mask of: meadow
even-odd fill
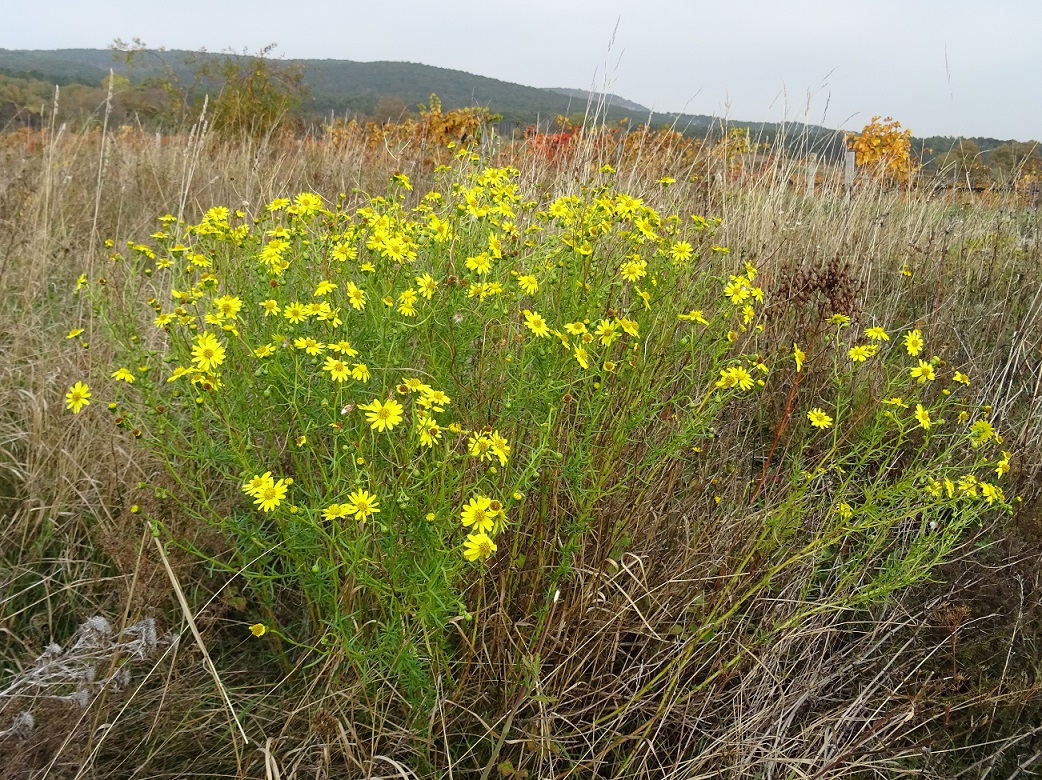
[[[0,509],[0,763],[5,777],[502,777],[1016,778],[1042,767],[1039,469],[1042,446],[1042,252],[1037,205],[1015,190],[975,193],[860,178],[848,192],[841,172],[735,143],[696,144],[663,130],[605,144],[594,136],[459,144],[389,127],[378,139],[349,127],[321,138],[214,139],[202,127],[164,138],[134,128],[67,130],[0,136]]]

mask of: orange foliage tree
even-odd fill
[[[875,178],[907,185],[912,174],[918,167],[918,160],[913,159],[911,153],[912,130],[902,128],[899,122],[889,117],[882,118],[874,116],[871,122],[865,126],[860,134],[848,134],[846,138],[847,148],[855,152],[857,166],[867,171]]]

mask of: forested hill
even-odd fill
[[[408,62],[363,62],[328,60],[275,60],[278,67],[300,67],[308,94],[303,110],[316,119],[336,114],[392,120],[428,102],[435,93],[446,110],[476,106],[486,108],[502,117],[504,130],[511,131],[539,123],[546,127],[563,115],[579,122],[591,104],[598,104],[598,116],[609,123],[627,119],[630,125],[670,126],[688,135],[705,135],[720,131],[725,123],[711,116],[655,112],[617,95],[598,95],[582,89],[562,87],[546,89],[531,87],[455,70]],[[0,50],[0,121],[27,107],[37,111],[55,84],[65,87],[78,84],[98,90],[111,69],[138,85],[174,77],[184,84],[194,84],[200,63],[208,59],[236,58],[241,55],[149,50],[138,54],[132,67],[116,52],[101,49],[23,50]],[[828,157],[842,151],[842,132],[820,126],[789,125],[786,133]],[[747,128],[752,138],[776,145],[779,125],[729,119],[726,126]],[[914,140],[913,151],[927,159],[949,151],[957,139],[936,137]],[[986,154],[1007,141],[990,138],[975,138],[976,149]],[[135,110],[147,117],[139,102]]]

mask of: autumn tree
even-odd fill
[[[847,148],[855,152],[857,165],[876,179],[901,184],[907,184],[918,165],[918,161],[913,159],[911,153],[911,130],[902,128],[899,122],[889,117],[882,118],[874,116],[871,122],[865,126],[860,134],[849,134],[846,138]]]

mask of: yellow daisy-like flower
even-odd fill
[[[310,337],[301,337],[294,340],[294,347],[298,349],[303,350],[309,355],[313,356],[317,356],[325,349],[325,345]]]
[[[479,459],[479,461],[491,460],[493,456],[491,439],[481,433],[476,433],[468,440],[468,447],[470,455]]]
[[[296,324],[306,319],[308,315],[305,306],[298,302],[292,302],[285,307],[283,315],[291,324]]]
[[[254,502],[261,510],[266,513],[275,510],[284,499],[287,493],[288,483],[285,479],[273,480],[269,474],[262,485],[253,492]]]
[[[529,295],[535,295],[538,290],[538,281],[534,275],[520,275],[517,280],[522,291]]]
[[[702,310],[691,309],[688,313],[678,315],[678,319],[693,322],[697,322],[708,327],[709,323]]]
[[[67,335],[66,334],[66,339],[73,339],[79,336],[84,332],[84,328],[77,328],[69,331]]]
[[[358,408],[366,412],[366,419],[374,430],[380,432],[393,429],[397,425],[402,422],[404,409],[400,403],[393,399],[383,402],[375,400],[368,404],[361,404]]]
[[[873,344],[866,344],[853,347],[849,349],[848,354],[851,360],[855,362],[864,362],[869,358],[875,355],[877,351],[877,345]]]
[[[364,291],[356,286],[353,282],[349,282],[347,289],[348,300],[352,308],[356,310],[364,310],[366,303],[366,295]]]
[[[435,419],[429,416],[426,416],[419,420],[417,427],[420,437],[421,444],[426,447],[433,447],[441,438],[442,434],[442,430]]]
[[[889,341],[890,338],[883,328],[879,327],[871,327],[866,330],[866,335],[871,339],[875,341]]]
[[[744,367],[738,366],[734,366],[720,370],[721,378],[717,381],[716,386],[723,389],[728,389],[737,387],[744,391],[752,389],[754,381],[751,375]]]
[[[464,556],[467,560],[474,561],[488,558],[498,550],[497,546],[491,538],[484,532],[470,533],[464,543],[464,548],[463,552]]]
[[[262,358],[269,357],[277,352],[274,344],[265,344],[256,348],[254,351],[255,357]]]
[[[206,332],[197,336],[192,351],[193,362],[199,370],[208,373],[224,362],[225,356],[225,351],[223,347],[213,334]]]
[[[79,413],[83,407],[89,405],[91,394],[89,387],[84,383],[78,380],[69,390],[65,397],[66,407],[74,413]]]
[[[526,309],[522,312],[524,316],[526,326],[539,338],[548,337],[550,333],[549,328],[546,322],[539,314]]]
[[[797,343],[794,342],[793,347],[793,355],[796,366],[797,373],[801,372],[806,360],[806,353],[799,348]]]
[[[671,258],[677,262],[682,262],[691,258],[693,254],[693,247],[688,241],[680,241],[673,244],[670,248],[669,253]]]
[[[371,494],[366,490],[361,489],[357,489],[349,495],[347,502],[345,505],[347,514],[352,515],[356,520],[363,521],[380,511],[378,502],[375,495]]]
[[[489,438],[491,445],[491,451],[499,460],[501,466],[505,466],[509,457],[511,449],[507,440],[500,435],[498,431],[493,431]]]
[[[908,404],[904,402],[902,398],[897,396],[882,400],[882,403],[888,405],[899,406],[903,408],[908,408]]]
[[[577,345],[574,349],[574,353],[576,360],[583,369],[588,369],[589,367],[587,350]]]
[[[917,404],[914,414],[916,419],[919,423],[920,427],[927,430],[930,428],[932,423],[929,412],[922,404]]]
[[[1002,489],[998,486],[987,482],[979,482],[981,495],[987,502],[990,505],[997,501],[1000,502],[1004,501],[1005,499]]]
[[[479,495],[470,499],[468,503],[461,509],[461,519],[462,525],[469,528],[473,527],[476,532],[487,533],[494,528],[494,520],[490,509],[491,499]]]
[[[911,377],[916,378],[919,383],[924,383],[927,381],[934,381],[936,376],[935,371],[931,363],[920,359],[917,367],[910,369],[910,373]]]
[[[327,280],[322,280],[317,286],[313,297],[321,297],[326,295],[336,289],[337,289],[337,285]]]
[[[438,282],[431,277],[429,273],[425,273],[421,276],[415,277],[415,281],[421,295],[426,299],[430,300],[437,288]]]
[[[970,380],[968,376],[960,371],[956,371],[953,376],[952,381],[963,384],[967,386],[970,384]]]
[[[323,366],[323,370],[328,371],[332,379],[337,382],[344,382],[349,378],[350,373],[346,365],[340,360],[332,356],[328,356]]]
[[[264,636],[267,632],[267,628],[265,624],[261,623],[256,623],[248,627],[253,636],[258,637],[258,638]]]
[[[918,356],[921,352],[924,346],[924,341],[920,329],[915,329],[906,333],[903,338],[904,343],[908,354],[912,356]]]
[[[647,261],[642,259],[631,259],[622,263],[620,267],[620,274],[625,281],[634,282],[646,276]]]
[[[994,428],[988,420],[983,419],[979,419],[970,426],[969,435],[971,444],[974,448],[978,448],[997,436],[996,435]]]
[[[135,382],[135,376],[128,368],[120,368],[111,374],[111,378],[131,384]]]
[[[279,314],[281,310],[277,302],[271,298],[260,303],[260,306],[263,308],[265,316],[274,316]]]
[[[349,342],[345,340],[341,340],[341,341],[327,345],[330,351],[350,357],[356,356],[359,354],[358,350],[354,349]]]
[[[833,426],[833,418],[826,414],[822,408],[813,408],[807,412],[807,417],[812,426],[823,430]]]
[[[355,363],[351,370],[351,375],[354,380],[365,383],[369,381],[371,375],[367,365],[363,363]]]

